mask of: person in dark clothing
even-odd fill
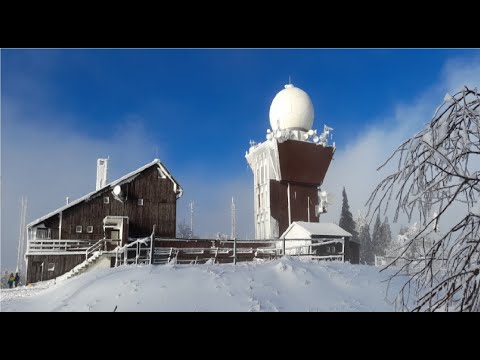
[[[18,272],[17,272],[14,279],[15,287],[17,287],[20,280],[20,278]]]

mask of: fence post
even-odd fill
[[[138,263],[139,254],[140,248],[138,240],[137,241],[136,254],[135,261],[136,266]]]
[[[151,239],[150,256],[150,265],[152,264],[153,256],[153,246],[155,235],[155,230],[156,226],[154,223],[153,228],[153,230],[151,235]]]
[[[285,236],[283,239],[283,245],[282,252],[283,252],[282,256],[285,256]]]

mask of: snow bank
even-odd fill
[[[365,265],[352,265],[347,263],[319,262],[311,260],[285,257],[278,260],[261,263],[239,263],[236,267],[231,264],[214,265],[210,264],[191,266],[187,265],[139,266],[133,265],[95,271],[50,286],[40,291],[37,286],[35,293],[27,294],[34,289],[25,288],[24,293],[7,290],[2,291],[2,311],[115,311],[151,311],[394,311],[394,305],[387,298],[387,283],[383,281],[392,273],[379,272],[379,268]],[[390,288],[388,297],[391,301],[403,282],[399,278]]]

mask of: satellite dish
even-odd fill
[[[308,133],[304,133],[303,135],[303,139],[306,140],[308,140],[309,134]]]
[[[314,136],[313,139],[313,140],[316,144],[319,140],[319,137],[318,136]]]
[[[113,193],[118,196],[121,194],[121,187],[118,185],[116,185],[113,190]]]
[[[271,130],[269,129],[267,129],[267,134],[271,133]]]
[[[267,133],[266,138],[267,140],[271,140],[273,137],[272,133]]]
[[[313,130],[309,130],[308,133],[309,136],[311,136],[315,133],[314,132]]]

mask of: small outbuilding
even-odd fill
[[[292,255],[310,255],[325,259],[337,259],[355,264],[359,264],[359,244],[352,240],[352,234],[333,223],[318,223],[297,221],[290,224],[286,231],[282,234],[280,238],[285,240],[285,253]]]

